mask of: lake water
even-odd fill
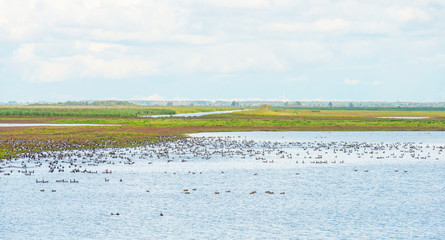
[[[245,133],[211,133],[193,134],[191,139],[168,141],[162,138],[160,143],[136,148],[109,149],[36,154],[17,159],[1,161],[0,187],[0,239],[445,239],[445,132],[249,132]],[[68,182],[55,182],[62,179]]]
[[[141,116],[144,117],[158,118],[169,117],[198,117],[208,115],[217,114],[234,113],[232,112],[246,111],[244,110],[233,110],[229,111],[221,111],[207,112],[189,113],[182,114],[166,115],[153,115]]]

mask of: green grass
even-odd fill
[[[2,159],[10,156],[11,154],[9,153],[9,149],[0,149],[0,159]]]
[[[436,118],[445,118],[445,110],[437,110],[427,109],[429,110],[413,109],[407,111],[400,109],[361,109],[361,110],[353,108],[347,109],[339,109],[335,108],[325,109],[313,109],[309,108],[305,109],[301,108],[273,108],[268,110],[260,110],[234,113],[233,115],[243,116],[251,115],[269,117],[295,117],[306,118],[323,119],[354,118],[367,120],[381,117],[402,116],[412,116]]]
[[[70,119],[69,118],[52,120],[51,122],[58,123],[78,123],[91,124],[95,123],[106,124],[116,124],[128,126],[143,127],[166,128],[191,127],[285,127],[292,128],[309,127],[312,129],[318,127],[329,127],[336,126],[355,130],[362,128],[365,130],[375,127],[383,128],[387,130],[390,128],[397,130],[404,128],[423,130],[429,130],[437,128],[445,129],[445,120],[436,120],[424,119],[420,120],[386,119],[358,117],[341,118],[336,115],[328,120],[326,116],[320,117],[290,117],[286,116],[269,118],[265,117],[255,118],[257,116],[246,114],[232,116],[228,114],[224,115],[215,115],[211,117],[189,118],[130,118],[126,119],[116,118],[97,118],[83,119],[85,118]]]
[[[194,118],[143,118],[138,116],[145,114],[184,113],[232,110],[243,108],[202,107],[0,107],[0,121],[7,122],[17,122],[24,121],[31,122],[64,123],[116,124],[118,126],[74,127],[37,127],[12,129],[0,128],[0,157],[16,156],[21,151],[41,151],[41,149],[57,150],[57,144],[52,147],[44,144],[47,140],[56,142],[67,143],[76,142],[80,145],[73,145],[73,148],[85,148],[109,146],[113,142],[114,146],[121,146],[136,145],[146,141],[152,141],[157,136],[185,136],[182,134],[205,131],[445,131],[445,111],[420,110],[405,111],[398,109],[359,110],[353,109],[318,109],[264,108],[226,114],[210,115]],[[430,117],[426,119],[406,120],[400,119],[385,119],[379,118],[387,116],[421,116]],[[10,140],[26,140],[26,148],[20,148],[6,142]]]
[[[21,107],[0,107],[0,116],[26,116],[49,117],[117,117],[128,118],[137,117],[145,115],[169,115],[185,113],[207,112],[216,111],[238,109],[240,108],[207,107],[146,107],[142,106],[134,107],[108,107],[86,106],[23,106]]]
[[[0,109],[0,116],[33,116],[56,117],[135,117],[143,115],[166,114],[176,114],[176,112],[172,110],[164,109],[132,108],[123,108],[101,107],[100,108],[94,107],[20,107],[14,108],[4,107]]]

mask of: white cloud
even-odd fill
[[[115,0],[111,1],[95,0],[59,1],[51,0],[24,0],[12,1],[0,0],[0,33],[1,73],[4,79],[14,79],[20,74],[29,81],[38,82],[70,81],[74,83],[81,79],[113,80],[138,81],[145,76],[161,76],[173,83],[181,76],[185,79],[207,79],[211,76],[237,76],[225,81],[240,81],[246,77],[268,74],[282,76],[288,73],[309,73],[325,78],[341,79],[339,84],[370,86],[399,81],[387,78],[408,71],[438,76],[441,72],[435,66],[444,67],[445,8],[434,7],[425,1],[332,1],[320,0],[306,1],[284,0],[170,0],[166,1],[148,0]],[[362,71],[360,81],[347,79],[343,82],[344,77],[358,70]],[[299,75],[277,81],[298,82],[311,82]],[[366,80],[366,74],[373,76],[384,71],[389,74],[379,77],[379,81]],[[409,60],[414,62],[408,70],[405,63]],[[260,85],[265,86],[270,83],[263,81]],[[12,55],[10,49],[16,47]]]
[[[347,78],[344,80],[344,84],[349,85],[357,85],[361,82],[358,80],[354,80]]]
[[[345,57],[348,58],[356,59],[367,58],[374,56],[380,46],[379,43],[370,41],[359,40],[357,41],[349,41],[342,43],[339,47],[340,50],[341,48],[340,54]]]
[[[135,76],[142,76],[147,75],[154,74],[158,72],[158,66],[156,62],[135,58],[123,57],[115,59],[105,59],[97,58],[93,56],[81,56],[77,57],[74,57],[74,61],[81,65],[83,70],[82,75],[89,77],[92,76],[97,76],[114,79],[130,77]]]
[[[13,52],[13,59],[14,63],[22,70],[22,75],[27,81],[32,82],[54,82],[61,81],[68,75],[70,67],[69,64],[63,62],[53,61],[53,62],[38,58],[34,53],[35,49],[35,44],[22,44],[18,49]]]
[[[332,38],[332,34],[340,35],[349,33],[358,34],[393,34],[399,32],[399,28],[396,24],[381,20],[379,22],[372,19],[358,20],[354,19],[350,20],[341,18],[322,18],[315,21],[282,22],[268,23],[259,27],[258,30],[262,32],[266,32],[271,31],[276,32],[291,33],[293,32],[311,34],[307,36],[311,37],[315,34],[322,33]]]
[[[298,83],[309,82],[309,78],[308,78],[305,76],[301,76],[297,77],[288,77],[284,79],[284,82],[291,83]]]
[[[349,24],[348,22],[342,19],[321,19],[317,21],[312,25],[315,27],[320,31],[323,32],[329,32],[334,31],[345,30],[348,28]]]
[[[268,24],[260,28],[261,29],[269,30],[274,31],[280,31],[287,32],[300,31],[306,29],[306,26],[300,23],[271,23],[273,24]]]
[[[370,85],[375,86],[383,84],[383,81],[378,80],[372,81],[361,81],[347,78],[342,82],[346,85]]]
[[[30,60],[34,58],[35,56],[34,54],[35,44],[22,44],[18,49],[13,52],[13,60],[16,61],[21,62],[25,62]]]
[[[95,42],[85,42],[78,41],[69,43],[57,45],[49,44],[22,44],[13,52],[11,64],[15,65],[20,71],[24,79],[30,82],[54,82],[77,79],[94,77],[99,79],[103,78],[110,79],[122,79],[131,77],[153,75],[159,73],[159,64],[155,61],[143,56],[131,55],[127,54],[127,47],[119,44],[114,44]],[[65,56],[58,56],[64,53],[72,53]]]
[[[383,84],[383,82],[378,80],[374,81],[373,82],[372,80],[371,85],[379,85]]]
[[[346,21],[342,19],[337,18],[333,19],[320,19],[314,22],[310,22],[284,23],[276,23],[268,24],[260,28],[260,29],[275,31],[291,32],[295,31],[310,32],[330,32],[347,30],[350,24]]]
[[[333,53],[330,48],[328,44],[315,41],[289,41],[287,42],[282,42],[278,47],[280,54],[288,58],[288,61],[294,63],[317,63],[322,64],[331,61],[333,58]]]
[[[81,56],[63,57],[43,59],[35,59],[26,63],[22,63],[18,65],[23,70],[23,78],[30,82],[58,82],[72,79],[97,77],[95,78],[120,79],[131,77],[152,75],[158,73],[158,66],[156,62],[135,58],[124,57],[113,59],[103,59],[89,55]]]
[[[178,34],[180,35],[174,35],[172,38],[174,41],[192,44],[198,45],[209,44],[214,42],[215,41],[213,38],[201,35],[182,34]]]
[[[235,81],[238,79],[242,78],[242,76],[241,75],[233,74],[229,74],[224,73],[220,74],[214,75],[209,78],[209,81],[216,82],[217,82],[220,84],[228,84],[233,81]]]
[[[245,57],[241,59],[237,59],[236,61],[232,62],[233,61],[227,62],[226,62],[220,67],[220,71],[224,73],[228,73],[241,71],[245,69],[248,69],[254,65],[255,65],[259,62],[258,61],[256,58],[245,56],[247,57]]]
[[[392,7],[387,10],[391,17],[395,18],[397,21],[402,22],[417,21],[426,22],[431,20],[431,18],[428,13],[420,9],[407,7],[409,8],[398,8]]]
[[[131,99],[139,100],[152,101],[157,101],[166,100],[166,98],[161,96],[160,95],[155,93],[155,94],[152,95],[147,97],[136,96]]]
[[[270,7],[271,5],[270,1],[266,0],[224,0],[220,1],[209,0],[199,1],[201,2],[205,2],[206,4],[223,7],[234,8],[244,8],[259,9],[263,8],[264,9]]]
[[[445,67],[445,54],[437,53],[432,56],[426,57],[424,57],[420,58],[420,62],[430,64],[435,64],[440,67]]]
[[[186,50],[171,56],[164,62],[172,62],[171,58],[182,59],[173,61],[183,65],[185,63],[188,69],[183,69],[186,71],[200,72],[233,73],[236,73],[250,71],[272,71],[279,72],[284,70],[286,66],[283,60],[278,56],[274,50],[274,46],[265,45],[262,43],[229,43],[227,44],[221,44],[214,46],[209,46],[199,49]]]
[[[100,53],[107,50],[114,51],[124,52],[126,51],[128,47],[120,44],[107,43],[99,42],[78,41],[77,41],[76,40],[75,46],[77,49],[89,52],[98,53]]]
[[[70,64],[58,62],[37,62],[33,68],[25,73],[25,78],[30,82],[43,82],[47,83],[50,82],[56,82],[63,81],[70,73],[71,68]]]
[[[134,40],[143,41],[161,41],[176,33],[181,33],[186,23],[187,12],[177,4],[171,4],[166,1],[147,0],[143,1],[137,0],[129,1],[123,0],[107,1],[91,0],[69,1],[46,1],[23,0],[19,1],[0,1],[0,40],[17,42],[33,41],[51,38],[61,39],[66,38],[96,41]]]

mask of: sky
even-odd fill
[[[445,2],[441,0],[362,0],[358,1],[350,0],[169,0],[0,0],[0,102],[15,101],[50,101],[124,99],[131,100],[235,100],[273,100],[386,101],[445,101]]]

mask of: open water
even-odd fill
[[[228,111],[222,111],[206,112],[188,113],[181,114],[167,115],[153,115],[141,116],[144,117],[158,118],[171,117],[198,117],[207,115],[220,114],[230,113],[242,111],[247,111],[245,110],[232,110]]]
[[[166,141],[138,148],[73,151],[24,156],[19,159],[1,160],[0,187],[0,239],[445,239],[445,133],[441,132],[250,132],[246,133],[213,133],[193,134],[191,139]]]

